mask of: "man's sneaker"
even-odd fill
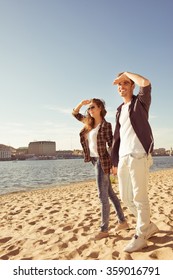
[[[129,229],[129,226],[127,222],[125,221],[121,223],[117,223],[119,224],[115,227],[115,231],[118,231],[125,230]]]
[[[104,238],[107,238],[109,235],[109,233],[104,231],[100,231],[102,232],[98,232],[100,233],[95,236],[95,240],[100,240]]]
[[[151,222],[148,228],[145,239],[148,239],[154,235],[154,234],[159,232],[159,230],[157,226],[152,222]]]
[[[125,252],[129,252],[129,253],[133,252],[138,251],[146,247],[147,247],[147,243],[145,239],[136,235],[135,235],[133,239],[131,241],[124,249]]]

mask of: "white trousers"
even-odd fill
[[[150,222],[150,209],[148,197],[148,186],[149,168],[153,163],[151,155],[141,154],[130,154],[121,158],[120,158],[118,166],[118,178],[120,195],[121,199],[125,205],[129,208],[136,218],[137,219],[136,230],[136,234],[145,238],[146,232]]]

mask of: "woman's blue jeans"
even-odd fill
[[[116,214],[117,214],[119,222],[121,223],[125,221],[125,218],[121,207],[120,202],[113,189],[110,180],[110,174],[105,174],[103,171],[99,158],[92,157],[92,165],[93,163],[95,169],[96,181],[98,189],[98,193],[100,200],[102,209],[101,214],[102,221],[101,224],[101,231],[108,231],[109,219],[110,214],[110,210],[109,197],[112,202],[114,206]]]

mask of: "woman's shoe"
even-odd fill
[[[118,225],[115,227],[115,231],[118,231],[125,230],[129,229],[129,226],[127,222],[125,221],[121,223],[119,221]]]
[[[109,235],[109,233],[105,231],[100,231],[102,232],[98,232],[100,233],[95,236],[95,240],[100,240],[104,238],[107,238]]]

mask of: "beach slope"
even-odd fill
[[[131,229],[117,233],[114,230],[117,220],[114,210],[111,204],[110,225],[110,235],[108,238],[96,241],[94,237],[99,232],[100,220],[100,203],[98,197],[95,181],[85,182],[54,188],[15,193],[0,196],[0,259],[3,260],[169,260],[173,259],[173,169],[167,169],[150,173],[149,182],[149,196],[151,208],[151,220],[159,226],[160,232],[148,240],[148,247],[139,252],[135,252],[130,254],[123,252],[123,248],[127,244],[134,234],[135,230],[135,219],[126,207],[122,204],[124,212]],[[113,187],[119,196],[117,184],[113,184]]]

